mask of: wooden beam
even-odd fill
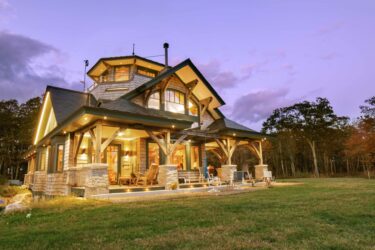
[[[120,129],[121,128],[116,128],[116,129],[110,137],[101,144],[100,149],[101,154],[115,138],[116,137],[118,132]]]
[[[77,157],[79,149],[83,139],[84,133],[82,132],[83,133],[79,133],[77,140],[78,139],[77,141],[75,137],[74,140],[74,153],[73,151],[74,155],[73,154],[74,163],[75,165],[77,161]]]
[[[164,139],[159,139],[155,134],[154,135],[152,131],[148,130],[146,130],[147,134],[152,138],[154,142],[156,142],[165,155],[167,155],[167,150]]]
[[[217,139],[215,138],[216,143],[217,143],[226,156],[226,157],[230,156],[228,154],[230,153],[228,152],[226,147],[223,142],[219,139]]]
[[[179,145],[187,136],[188,135],[183,135],[179,137],[173,145],[171,145],[170,150],[170,155],[174,152],[178,144]]]
[[[214,97],[209,96],[211,97],[208,97],[202,100],[200,100],[200,103],[202,107],[202,109],[200,113],[201,118],[207,110],[210,103],[212,102],[213,98]]]
[[[102,124],[100,123],[99,122],[96,126],[96,138],[95,145],[96,143],[95,150],[95,163],[100,163],[101,161],[101,148],[102,130]]]

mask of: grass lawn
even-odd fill
[[[355,178],[341,178],[339,179],[300,179],[287,181],[303,182],[304,185],[277,187],[245,193],[223,196],[195,197],[164,201],[160,201],[111,204],[107,202],[82,200],[70,202],[66,198],[48,202],[33,209],[31,218],[26,218],[25,214],[0,216],[0,249],[11,249],[15,248],[32,249],[56,248],[63,249],[176,249],[293,249],[375,249],[375,181]]]

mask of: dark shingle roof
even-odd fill
[[[257,133],[259,133],[249,128],[231,120],[227,118],[221,118],[217,120],[216,120],[211,124],[207,127],[209,128],[207,129],[220,131],[227,130],[235,130],[248,132]]]
[[[61,88],[53,86],[47,86],[47,91],[49,91],[52,104],[55,114],[57,123],[59,124],[63,121],[70,115],[81,107],[85,105],[89,105],[89,100],[91,106],[96,106],[96,99],[90,94],[85,93],[77,91]],[[90,98],[90,100],[87,99]]]

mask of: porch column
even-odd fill
[[[101,150],[102,132],[102,124],[100,123],[99,122],[96,126],[95,144],[95,163],[100,163],[101,159]]]
[[[257,165],[255,165],[255,179],[264,179],[264,171],[268,171],[268,165],[264,164],[263,157],[262,143],[263,139],[256,141],[250,141],[248,145],[247,145],[250,150],[255,153],[259,160],[259,164]]]
[[[170,141],[170,131],[168,130],[164,132],[164,135],[160,134],[157,136],[151,131],[148,130],[146,131],[149,135],[158,145],[165,155],[165,159],[164,164],[159,166],[158,183],[159,185],[163,185],[167,189],[178,189],[178,176],[177,165],[171,163],[171,157],[176,148],[188,135],[183,135],[178,138],[176,142],[172,144]]]
[[[235,139],[233,144],[232,145],[230,137],[225,140],[215,139],[217,143],[227,158],[227,163],[226,165],[222,165],[222,175],[221,177],[222,181],[231,183],[233,181],[233,177],[234,173],[237,169],[237,165],[232,165],[231,160],[231,158],[240,141]]]

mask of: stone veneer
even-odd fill
[[[45,187],[44,192],[45,195],[54,196],[63,195],[67,195],[69,190],[66,181],[67,173],[49,173],[51,174],[47,174],[47,178]]]
[[[265,169],[267,172],[268,168],[268,165],[255,165],[255,179],[258,179],[259,180],[264,178],[264,173]]]
[[[227,182],[231,183],[233,181],[233,177],[234,173],[237,169],[237,165],[222,165],[221,169],[222,169],[221,179],[223,182]]]
[[[85,187],[85,197],[89,197],[96,194],[104,194],[109,192],[108,169],[107,171],[108,165],[103,163],[94,163],[90,164],[86,164],[76,167],[69,168],[67,172],[67,181],[66,181],[69,186],[78,187]]]
[[[170,190],[176,188],[178,188],[178,176],[177,165],[173,165],[171,164],[169,165],[160,165],[159,168],[158,180],[158,184],[165,187],[166,190]]]
[[[47,178],[47,173],[44,171],[35,171],[34,174],[34,182],[32,186],[32,191],[35,192],[44,192],[46,184]]]

